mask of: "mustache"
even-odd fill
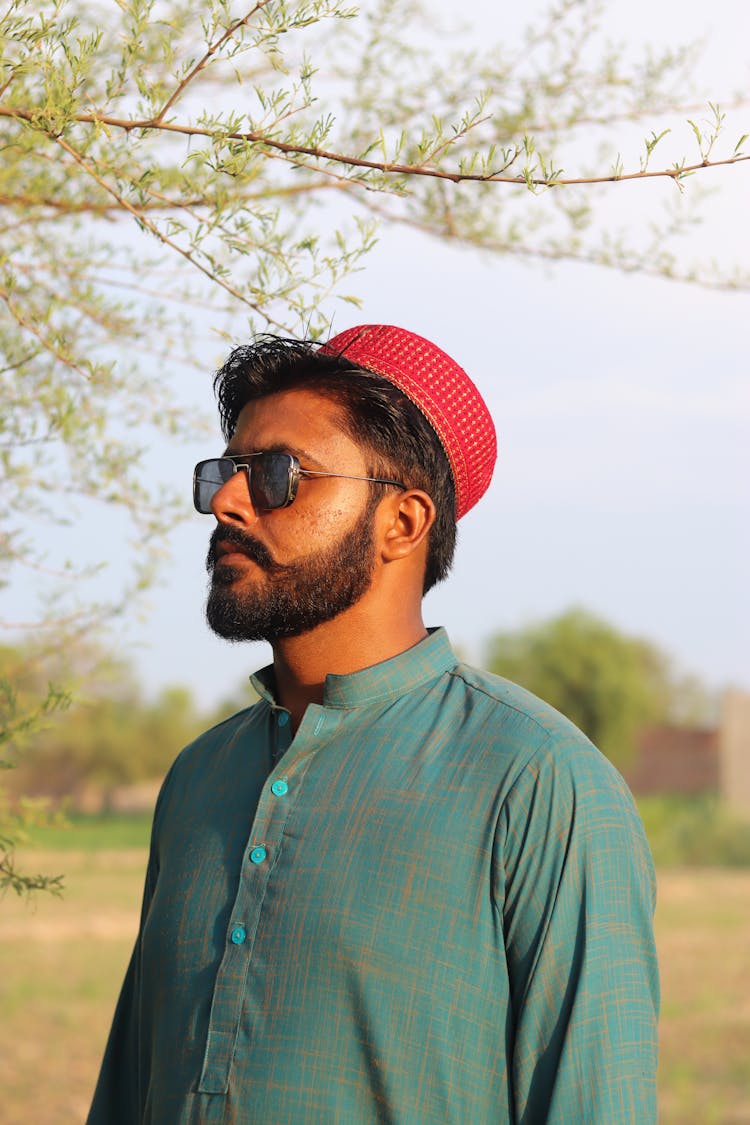
[[[236,527],[229,525],[216,528],[211,535],[206,561],[207,572],[212,573],[218,558],[218,542],[229,543],[236,547],[252,561],[262,569],[270,573],[279,572],[287,569],[284,565],[275,562],[267,548],[261,543]]]

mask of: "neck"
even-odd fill
[[[290,712],[292,728],[296,730],[302,720],[307,704],[322,702],[325,679],[328,674],[346,675],[385,661],[414,646],[427,635],[418,603],[410,615],[403,607],[389,612],[371,612],[360,603],[349,611],[303,635],[279,640],[273,644],[275,686],[278,702]]]

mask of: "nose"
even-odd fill
[[[219,523],[246,526],[253,524],[258,518],[250,494],[248,472],[247,468],[240,468],[218,489],[212,498],[211,503],[212,512]]]

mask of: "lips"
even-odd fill
[[[230,564],[239,561],[252,561],[247,552],[232,544],[220,541],[216,544],[215,559],[215,564],[226,563]]]

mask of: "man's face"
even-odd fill
[[[219,524],[212,535],[207,561],[211,582],[206,611],[209,626],[220,636],[234,641],[273,640],[303,634],[344,612],[359,601],[371,584],[375,562],[373,515],[378,502],[371,497],[367,483],[330,477],[302,477],[292,506],[270,511],[256,511],[250,498],[246,473],[241,470],[218,491],[212,506]],[[232,454],[274,451],[293,453],[302,467],[323,472],[369,475],[362,451],[342,430],[339,411],[330,400],[310,390],[292,390],[252,402],[243,409],[227,452]]]

